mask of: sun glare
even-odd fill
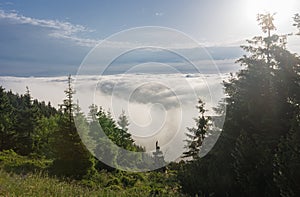
[[[247,0],[246,7],[246,12],[247,16],[251,19],[255,19],[255,16],[259,13],[265,13],[267,12],[272,13],[276,13],[276,18],[277,18],[282,21],[286,19],[286,18],[290,18],[294,13],[293,14],[296,5],[295,5],[297,0]]]

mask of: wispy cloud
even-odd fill
[[[155,16],[163,16],[165,14],[161,12],[157,12],[156,11]]]
[[[86,46],[91,47],[95,46],[98,42],[98,40],[83,38],[77,35],[80,33],[89,32],[93,31],[81,25],[73,24],[69,22],[56,20],[42,19],[38,19],[22,15],[14,11],[7,12],[3,10],[0,10],[0,19],[3,19],[8,20],[12,23],[19,24],[27,24],[29,25],[41,27],[49,29],[50,31],[48,35],[57,38],[68,39],[73,41],[82,46]]]
[[[91,30],[83,25],[74,24],[69,21],[64,21],[49,19],[38,19],[34,17],[25,16],[16,11],[8,11],[0,8],[0,24],[3,29],[0,33],[0,64],[5,66],[0,66],[0,75],[21,76],[47,76],[60,75],[64,73],[76,73],[78,66],[82,64],[83,59],[85,59],[84,65],[88,68],[84,74],[93,74],[100,71],[113,60],[110,68],[105,70],[107,74],[115,74],[138,68],[138,72],[149,73],[174,73],[171,67],[183,73],[191,73],[195,72],[195,67],[185,60],[193,61],[196,67],[205,73],[210,73],[211,68],[215,68],[214,62],[222,66],[220,68],[221,72],[225,72],[232,67],[235,58],[242,56],[238,47],[224,47],[198,43],[187,35],[182,32],[157,26],[155,27],[140,27],[124,31],[119,34],[115,34],[107,39],[97,40],[92,37]],[[157,62],[167,66],[140,66],[139,69],[136,65],[144,64],[150,62]],[[98,44],[100,44],[93,50],[89,50]],[[232,60],[228,64],[227,60]]]

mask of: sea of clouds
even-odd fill
[[[215,115],[212,108],[217,106],[219,101],[225,97],[223,90],[222,81],[228,77],[228,75],[211,74],[200,75],[202,74],[136,74],[132,73],[130,74],[105,75],[99,76],[94,75],[84,76],[73,76],[73,85],[76,91],[74,99],[80,106],[84,113],[88,114],[88,107],[93,103],[111,112],[112,116],[117,120],[123,109],[124,110],[130,122],[129,131],[136,143],[145,147],[148,153],[154,151],[155,147],[155,142],[158,141],[167,160],[175,160],[179,158],[184,150],[187,128],[196,126],[193,118],[198,116],[196,107],[199,97],[206,103],[207,115]],[[0,79],[0,85],[7,90],[11,90],[16,93],[24,94],[28,85],[32,97],[46,102],[50,101],[54,107],[58,107],[62,102],[65,97],[64,91],[67,86],[67,76],[55,77],[12,77],[2,76]]]

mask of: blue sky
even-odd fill
[[[23,0],[7,1],[0,1],[0,75],[19,76],[42,76],[65,75],[69,73],[75,73],[84,58],[93,47],[100,41],[110,36],[126,29],[144,26],[160,26],[174,29],[183,32],[204,46],[221,67],[224,63],[236,59],[242,55],[239,45],[248,39],[260,33],[259,28],[255,20],[257,11],[272,11],[276,12],[278,31],[286,33],[293,31],[291,19],[294,13],[300,12],[299,2],[295,0],[277,1],[265,0],[203,0],[181,1],[177,0],[155,1],[142,0],[136,1],[95,1],[64,0],[58,1],[42,0]],[[162,58],[164,63],[168,61],[168,54]],[[135,57],[130,56],[133,62]],[[144,60],[149,62],[149,57]],[[139,57],[144,54],[138,53]]]
[[[265,11],[276,12],[275,23],[279,33],[288,33],[297,31],[292,26],[292,16],[296,13],[300,13],[300,0],[180,0],[122,0],[118,1],[82,0],[0,0],[0,85],[17,93],[24,93],[28,85],[34,98],[51,102],[56,107],[64,97],[66,75],[77,73],[78,69],[83,74],[93,74],[93,76],[77,76],[75,87],[82,109],[86,112],[91,103],[98,104],[118,115],[124,108],[137,136],[155,131],[153,137],[138,141],[150,151],[158,138],[163,151],[165,150],[176,159],[182,151],[186,127],[194,124],[192,117],[197,117],[197,111],[194,106],[200,96],[207,105],[208,109],[215,107],[224,96],[222,81],[231,73],[241,67],[233,62],[245,53],[238,47],[248,39],[261,33],[256,21],[256,14]],[[289,50],[300,53],[300,37],[289,38]],[[97,78],[101,71],[107,74],[129,73],[127,75],[107,75]],[[156,73],[152,75],[136,74],[136,72]],[[170,138],[174,146],[168,150]],[[162,132],[156,132],[158,127],[162,128]],[[196,63],[197,71],[191,63]],[[220,70],[225,75],[218,75]],[[142,26],[157,26],[151,28]],[[165,124],[160,124],[163,119]],[[110,67],[105,66],[110,63]]]

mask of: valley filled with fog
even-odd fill
[[[226,96],[223,93],[222,81],[229,77],[228,75],[210,74],[133,74],[125,74],[94,76],[90,75],[82,76],[73,76],[73,85],[76,91],[74,101],[78,103],[84,113],[87,115],[89,110],[88,107],[93,103],[104,108],[106,111],[110,111],[113,118],[117,120],[123,109],[124,110],[130,122],[129,131],[137,144],[145,147],[147,152],[151,152],[155,150],[155,143],[157,140],[167,160],[175,160],[180,157],[184,149],[186,128],[195,126],[194,118],[198,116],[196,107],[198,98],[200,98],[206,103],[207,115],[215,116],[213,107],[217,107],[219,101]],[[53,106],[58,108],[65,97],[64,91],[67,86],[67,76],[55,77],[9,77],[1,76],[0,81],[6,90],[11,90],[16,93],[24,94],[28,85],[32,97],[46,102],[50,101]]]

